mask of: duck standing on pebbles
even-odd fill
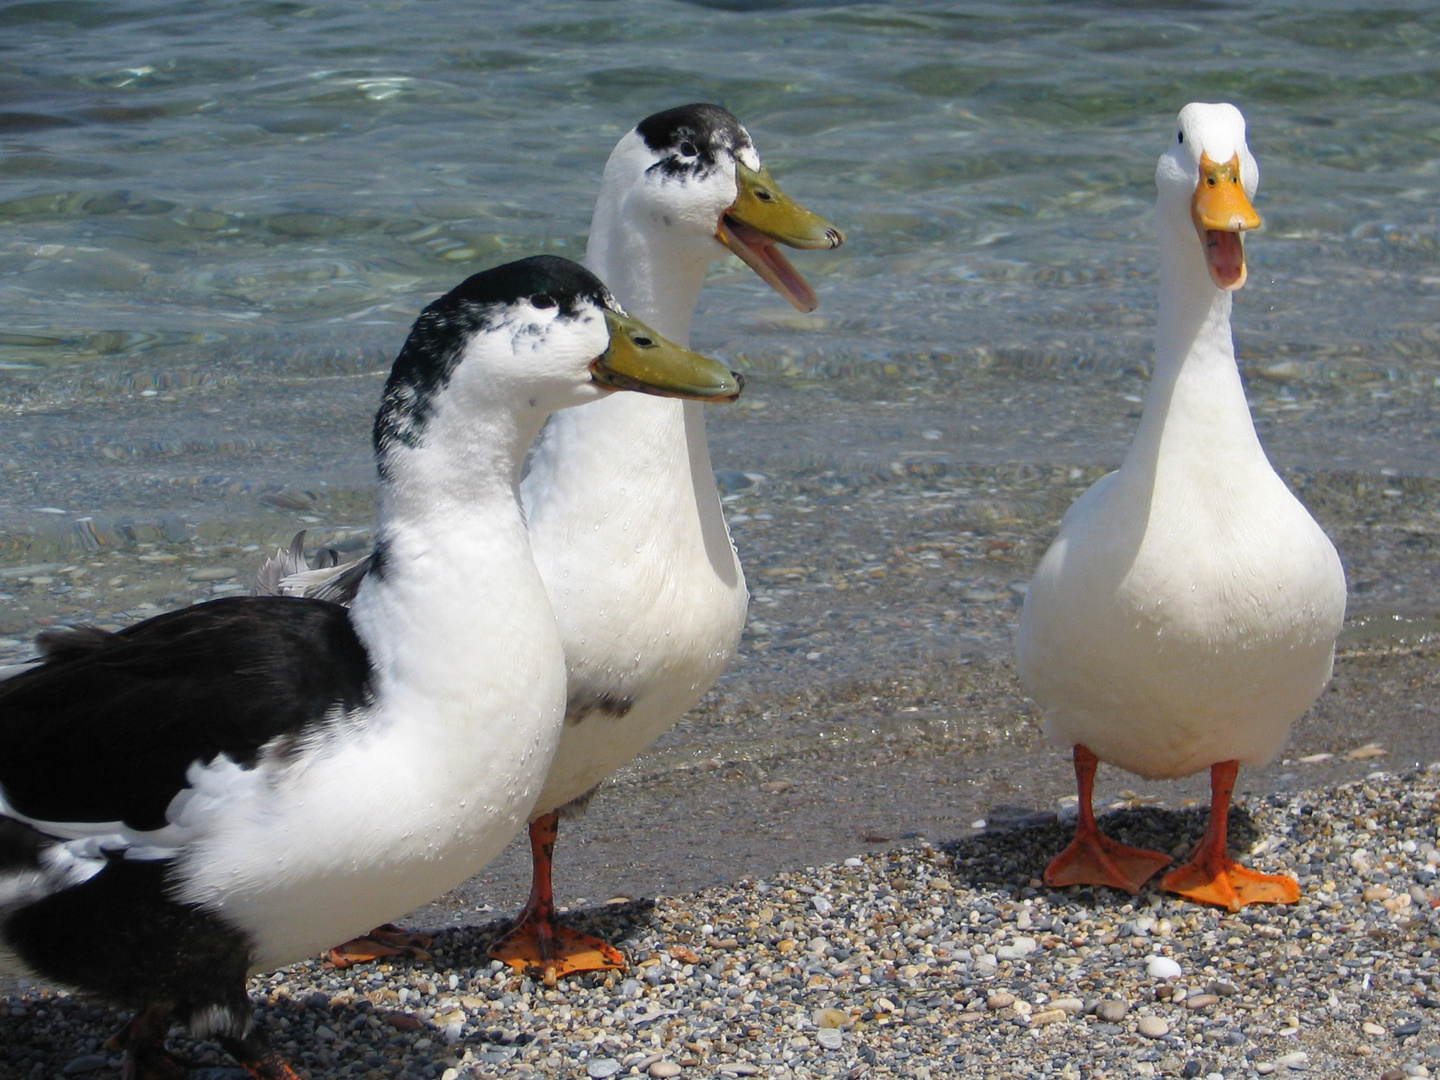
[[[612,945],[557,923],[550,868],[560,818],[581,812],[598,785],[670,729],[716,680],[732,658],[744,625],[748,595],[715,486],[701,408],[693,403],[633,397],[554,416],[544,431],[522,489],[532,546],[559,620],[569,671],[569,698],[562,742],[531,817],[532,889],[526,908],[492,955],[550,982],[567,973],[623,968],[623,958]],[[674,341],[684,343],[709,266],[730,249],[801,312],[818,306],[814,292],[779,251],[778,245],[814,249],[840,246],[842,233],[785,196],[761,164],[750,136],[734,115],[715,105],[693,104],[650,115],[620,140],[606,163],[585,259],[629,309]],[[331,569],[287,578],[281,589],[345,600],[344,577]],[[388,934],[380,943],[350,942],[331,953],[338,962],[390,952]],[[304,566],[293,552],[288,557],[295,570]]]
[[[1049,885],[1105,884],[1134,892],[1170,859],[1162,853],[1123,846],[1098,832],[1090,796],[1097,760],[1151,778],[1173,778],[1211,768],[1212,798],[1208,829],[1189,862],[1164,876],[1163,889],[1234,910],[1249,903],[1294,903],[1300,894],[1294,879],[1253,872],[1228,858],[1227,815],[1238,766],[1273,759],[1296,719],[1316,700],[1329,678],[1346,600],[1344,570],[1329,539],[1272,468],[1257,438],[1235,360],[1230,325],[1232,292],[1245,285],[1246,269],[1241,233],[1261,223],[1251,204],[1259,176],[1239,110],[1228,104],[1196,104],[1180,111],[1176,132],[1157,166],[1157,216],[1162,260],[1157,350],[1152,383],[1136,436],[1119,469],[1098,481],[1069,509],[1027,592],[1018,637],[1019,675],[1045,714],[1047,735],[1072,749],[1080,799],[1076,839],[1044,872]]]
[[[162,1045],[172,1020],[220,1044],[259,1080],[295,1080],[252,1020],[245,976],[305,958],[345,932],[355,933],[441,895],[481,869],[523,824],[541,788],[563,725],[566,685],[563,643],[531,552],[517,493],[524,454],[551,411],[599,399],[615,386],[710,400],[734,400],[741,384],[725,367],[667,342],[627,315],[596,278],[577,264],[545,255],[475,275],[423,311],[393,367],[373,429],[380,483],[378,549],[349,607],[303,598],[226,598],[171,612],[115,633],[86,629],[45,634],[42,661],[0,683],[0,970],[30,973],[140,1010],[118,1039],[127,1051],[127,1078],[169,1080],[183,1071]]]

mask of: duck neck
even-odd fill
[[[493,640],[477,623],[498,618],[506,622],[531,618],[528,589],[541,593],[529,548],[518,494],[521,463],[545,416],[541,411],[493,407],[482,399],[468,401],[464,409],[442,405],[430,420],[417,447],[392,446],[381,461],[382,480],[378,496],[377,565],[363,580],[353,606],[356,624],[380,671],[388,671],[416,685],[463,657],[453,670],[467,671],[477,667],[472,642]],[[496,595],[516,596],[528,601],[507,606],[504,614],[494,612]],[[544,629],[517,628],[514,637]],[[440,685],[454,685],[448,674]]]
[[[1232,467],[1237,459],[1263,458],[1236,362],[1231,329],[1232,294],[1216,287],[1211,281],[1192,230],[1162,244],[1162,266],[1155,362],[1150,387],[1139,426],[1126,460],[1126,469],[1142,468],[1151,475],[1170,466],[1187,470]]]
[[[676,235],[680,228],[660,228],[648,220],[644,229],[627,225],[623,202],[603,194],[595,209],[584,261],[586,266],[606,283],[623,308],[675,343],[688,346],[692,317],[711,262],[720,252],[717,242],[708,248]]]

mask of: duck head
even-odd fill
[[[1259,227],[1262,221],[1251,203],[1259,181],[1258,167],[1246,144],[1244,116],[1231,104],[1191,103],[1180,111],[1171,144],[1157,165],[1156,178],[1162,223],[1189,221],[1212,283],[1224,292],[1240,289],[1248,279],[1242,232]]]
[[[687,260],[707,264],[729,249],[800,311],[811,311],[819,304],[814,292],[779,249],[780,245],[803,249],[837,248],[844,240],[840,231],[787,196],[761,163],[749,133],[730,112],[711,104],[693,104],[662,111],[643,120],[617,144],[606,167],[592,237],[622,221],[627,228],[645,230],[657,244],[684,249]]]
[[[740,394],[743,378],[718,362],[668,341],[627,314],[597,277],[575,262],[554,256],[536,256],[475,274],[424,309],[393,366],[375,422],[374,439],[381,462],[401,447],[417,448],[429,441],[432,426],[464,425],[466,416],[492,414],[498,405],[539,415],[592,400],[617,389],[708,401],[733,401]]]

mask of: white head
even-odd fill
[[[1158,212],[1162,230],[1192,228],[1197,256],[1203,258],[1210,277],[1216,287],[1227,291],[1242,288],[1247,276],[1241,233],[1262,224],[1251,203],[1258,185],[1259,169],[1246,144],[1244,116],[1231,104],[1190,103],[1181,110],[1170,146],[1157,163]]]
[[[729,248],[794,305],[807,312],[816,306],[815,294],[775,246],[834,248],[844,241],[839,231],[785,196],[762,165],[749,134],[731,113],[713,104],[692,104],[660,112],[645,119],[619,141],[607,162],[592,230],[592,244],[613,245],[609,230],[639,231],[667,252],[667,260],[677,265],[707,265]]]

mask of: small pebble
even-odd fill
[[[843,1045],[844,1037],[842,1032],[836,1028],[820,1028],[816,1033],[816,1042],[822,1047],[828,1050],[839,1050]]]
[[[1164,979],[1178,978],[1182,973],[1182,969],[1178,962],[1171,958],[1157,955],[1152,955],[1146,958],[1146,971],[1151,978]]]
[[[587,1075],[595,1080],[601,1080],[615,1075],[620,1072],[622,1066],[620,1062],[612,1058],[600,1058],[589,1062],[586,1069]]]
[[[196,582],[206,582],[225,581],[239,576],[239,571],[233,568],[217,566],[215,567],[202,567],[191,572],[188,576],[189,580]]]
[[[67,1063],[61,1071],[63,1075],[69,1076],[82,1074],[106,1067],[109,1063],[107,1058],[97,1055],[85,1055],[74,1059]]]
[[[657,1080],[666,1080],[680,1075],[683,1070],[681,1066],[673,1061],[662,1060],[653,1063],[649,1066],[648,1075]]]
[[[1153,1039],[1160,1039],[1167,1035],[1170,1029],[1166,1021],[1159,1017],[1150,1015],[1140,1017],[1137,1023],[1137,1029],[1139,1034],[1146,1038]]]
[[[1131,1007],[1129,1002],[1115,999],[1105,999],[1098,1004],[1095,1011],[1098,1018],[1107,1023],[1119,1023],[1128,1013]]]

